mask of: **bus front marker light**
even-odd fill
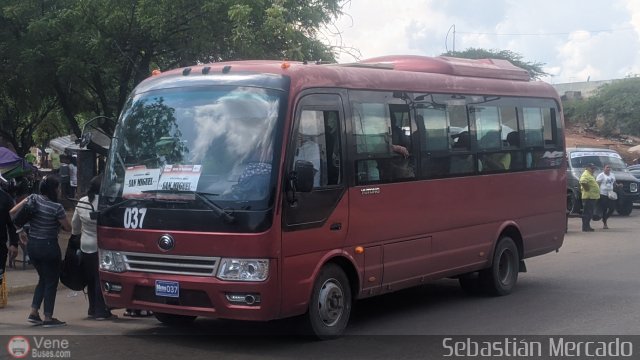
[[[126,268],[123,255],[119,252],[115,251],[99,249],[99,266],[100,270],[111,272],[118,272],[118,273],[126,271]]]
[[[105,282],[104,286],[104,290],[108,293],[120,293],[122,290],[122,285],[120,284],[115,283]]]
[[[268,259],[246,259],[224,258],[220,260],[220,265],[217,276],[220,280],[235,281],[249,281],[253,282],[264,281],[268,277],[269,263]]]
[[[248,294],[240,293],[227,293],[226,296],[227,299],[230,303],[240,305],[257,305],[261,302],[261,298],[260,294],[252,293],[246,293]]]

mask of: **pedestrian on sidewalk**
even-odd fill
[[[104,299],[101,289],[99,277],[99,262],[97,242],[97,223],[95,219],[91,219],[90,214],[97,209],[101,179],[100,175],[91,179],[87,195],[79,199],[72,218],[72,235],[80,235],[80,248],[82,252],[81,260],[81,264],[87,284],[87,290],[89,302],[88,317],[97,320],[111,320],[117,318],[106,305]]]
[[[35,211],[28,223],[29,227],[27,250],[33,265],[38,273],[39,279],[34,292],[31,308],[31,312],[27,320],[34,324],[41,324],[47,328],[67,325],[66,323],[53,317],[61,266],[61,252],[58,240],[58,233],[60,228],[70,232],[71,227],[63,207],[58,201],[60,194],[60,184],[58,178],[54,175],[48,175],[43,178],[39,186],[39,194],[32,194],[12,208],[10,212],[12,219],[21,210],[29,198],[33,198],[35,202]],[[44,300],[44,322],[39,314],[39,310]]]
[[[15,258],[18,253],[18,237],[14,226],[10,216],[10,210],[15,205],[11,196],[0,187],[0,286],[4,281],[4,275],[6,268],[7,258]],[[9,239],[9,247],[6,246],[7,238]],[[4,182],[4,178],[0,177],[0,182]]]

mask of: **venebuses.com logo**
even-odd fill
[[[8,352],[13,358],[20,359],[29,357],[32,358],[54,358],[58,359],[63,358],[71,358],[71,353],[69,340],[65,339],[61,339],[42,336],[32,336],[28,337],[22,336],[14,336],[9,339],[6,347]]]
[[[30,349],[30,344],[28,339],[22,336],[15,336],[9,339],[7,346],[7,350],[9,354],[15,358],[24,358],[29,355]]]

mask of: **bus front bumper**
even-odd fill
[[[150,310],[155,312],[191,316],[196,316],[242,320],[263,321],[277,319],[279,312],[279,288],[276,276],[277,270],[274,266],[271,270],[268,279],[262,282],[237,282],[223,281],[213,277],[160,274],[132,272],[114,273],[100,270],[100,281],[105,301],[109,308],[126,308]],[[161,289],[168,284],[179,287],[168,294]]]

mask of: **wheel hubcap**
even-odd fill
[[[335,279],[328,279],[323,284],[320,290],[318,301],[318,307],[320,318],[326,326],[334,326],[340,319],[344,311],[344,295],[342,289]]]
[[[500,256],[498,271],[498,277],[503,285],[507,285],[511,283],[511,278],[513,269],[512,268],[512,255],[510,251],[506,250]]]

